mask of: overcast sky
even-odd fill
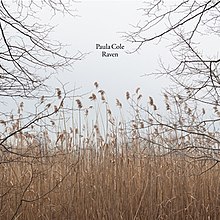
[[[136,10],[142,6],[142,1],[83,1],[76,4],[77,12],[78,17],[59,17],[53,21],[58,24],[58,26],[54,35],[59,41],[71,45],[70,49],[73,53],[78,50],[84,53],[89,53],[83,60],[75,63],[74,70],[70,72],[65,71],[59,74],[59,78],[64,82],[68,82],[70,87],[76,86],[82,88],[82,92],[90,91],[94,88],[93,83],[98,81],[102,89],[106,91],[108,96],[112,99],[125,97],[125,91],[134,92],[137,87],[140,87],[142,92],[147,96],[158,96],[161,92],[161,88],[166,87],[164,79],[155,79],[155,77],[140,77],[143,75],[151,72],[158,68],[158,57],[163,55],[165,60],[167,49],[162,46],[150,45],[144,46],[138,53],[130,54],[125,52],[135,47],[122,38],[123,33],[133,29],[130,25],[134,25],[142,19],[142,11]],[[119,57],[102,57],[102,50],[96,50],[96,44],[105,45],[106,43],[110,45],[114,43],[123,45],[126,48],[119,50],[103,50],[109,52],[117,52]]]

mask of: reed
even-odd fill
[[[220,181],[219,164],[214,160],[208,159],[209,151],[204,158],[195,150],[191,150],[190,157],[185,149],[188,137],[179,137],[177,133],[161,126],[150,126],[155,119],[151,113],[144,117],[138,104],[141,98],[139,88],[136,92],[137,100],[131,100],[133,96],[127,92],[126,99],[130,102],[132,119],[126,122],[121,101],[117,98],[116,103],[119,109],[120,118],[114,117],[108,103],[107,97],[104,91],[100,90],[92,94],[89,98],[95,108],[86,108],[80,99],[75,100],[78,107],[77,113],[71,112],[74,123],[68,130],[68,122],[63,120],[68,117],[61,111],[57,125],[55,139],[49,136],[47,128],[43,132],[43,142],[36,142],[38,133],[21,133],[5,143],[14,153],[1,151],[0,176],[0,219],[67,219],[130,219],[135,220],[150,219],[165,219],[169,220],[188,219],[218,219],[220,215]],[[195,145],[203,145],[207,143],[203,136],[193,140]],[[151,96],[149,102],[149,108],[152,107],[152,111],[157,112],[155,102]],[[166,101],[167,111],[171,109],[166,96]]]

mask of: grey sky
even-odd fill
[[[116,98],[120,98],[124,97],[126,91],[133,92],[138,86],[146,96],[159,96],[161,87],[165,87],[163,78],[158,80],[153,77],[141,77],[141,75],[151,72],[158,68],[158,58],[160,54],[165,55],[166,49],[160,46],[150,45],[143,47],[139,53],[132,54],[128,54],[124,51],[132,49],[133,45],[125,41],[122,37],[122,32],[131,30],[131,24],[136,24],[141,18],[142,12],[137,10],[142,5],[142,1],[84,1],[76,5],[78,17],[74,18],[70,17],[58,18],[54,22],[59,24],[54,35],[62,42],[70,44],[72,52],[79,50],[82,52],[91,52],[82,61],[76,62],[73,72],[63,72],[59,74],[59,78],[64,82],[69,82],[70,87],[75,85],[82,87],[82,91],[89,91],[94,88],[93,83],[98,81],[103,90],[107,92],[108,97]],[[119,57],[102,57],[101,50],[95,50],[96,44],[101,44],[105,45],[106,43],[111,45],[113,43],[125,45],[125,50],[118,50]]]

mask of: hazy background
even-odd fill
[[[165,39],[157,45],[152,42],[148,44],[144,44],[139,52],[130,54],[125,52],[135,49],[136,45],[126,41],[124,32],[128,32],[134,30],[132,26],[144,21],[147,18],[143,16],[143,11],[139,9],[144,7],[144,1],[121,1],[116,0],[108,1],[104,0],[96,1],[82,1],[84,0],[72,4],[73,14],[77,16],[74,16],[58,14],[51,18],[47,8],[40,9],[36,15],[36,18],[30,17],[29,19],[41,20],[40,22],[45,23],[50,22],[52,26],[56,26],[52,33],[50,34],[49,39],[58,41],[69,46],[66,48],[70,55],[74,55],[79,51],[88,54],[80,61],[76,61],[72,70],[59,71],[54,77],[64,83],[69,83],[65,86],[68,90],[78,88],[77,94],[87,94],[82,98],[90,102],[88,98],[94,89],[94,82],[98,82],[101,89],[106,91],[109,103],[114,107],[116,98],[125,101],[125,93],[128,91],[133,94],[139,86],[145,102],[150,95],[156,100],[157,107],[160,107],[163,101],[162,90],[170,85],[169,79],[163,78],[157,78],[154,76],[142,76],[151,73],[159,69],[159,57],[167,65],[172,64],[173,60],[170,55],[168,45],[172,45],[171,39]],[[208,57],[219,53],[218,41],[217,37],[208,35],[198,36],[198,42],[204,53]],[[125,45],[125,50],[119,50],[119,57],[101,57],[101,50],[95,50],[96,44],[107,44],[115,43]],[[53,88],[61,85],[53,78],[49,80],[49,85]],[[11,101],[5,104],[6,109],[11,109]],[[31,103],[25,106],[33,109],[33,104]],[[175,3],[175,1],[167,1],[164,3]],[[46,75],[43,71],[39,71],[39,74]],[[156,32],[161,30],[155,29]]]
[[[158,99],[161,93],[161,89],[168,85],[166,79],[157,79],[154,77],[141,77],[144,75],[152,72],[158,69],[158,60],[160,56],[165,60],[168,59],[168,49],[161,45],[146,45],[137,53],[130,54],[126,53],[136,46],[126,41],[123,37],[123,32],[127,32],[133,30],[131,25],[137,24],[143,17],[143,11],[137,10],[143,6],[143,1],[83,1],[74,5],[75,11],[76,17],[64,16],[66,17],[59,16],[53,20],[53,23],[58,25],[53,34],[53,38],[70,45],[67,49],[74,54],[78,50],[84,53],[89,53],[83,60],[76,62],[74,68],[71,72],[65,71],[59,73],[58,77],[63,83],[68,82],[68,88],[81,87],[81,93],[88,92],[94,89],[93,83],[96,81],[99,82],[101,88],[106,91],[108,98],[111,103],[115,103],[115,98],[124,99],[126,91],[134,92],[137,87],[141,87],[141,92],[147,97],[152,96]],[[120,57],[101,57],[101,50],[95,50],[96,44],[106,44],[116,43],[125,45],[125,50],[118,50]]]

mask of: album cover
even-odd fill
[[[0,218],[5,220],[26,219],[98,220],[139,219],[220,219],[219,202],[220,122],[219,34],[220,30],[220,0],[188,0],[182,1],[150,0],[96,0],[0,0],[0,7]]]

